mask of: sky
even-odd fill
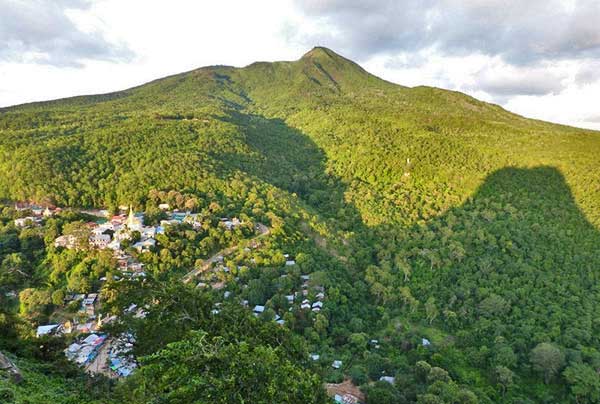
[[[460,91],[528,117],[600,130],[600,0],[218,0],[0,0],[0,107],[28,102],[120,90],[162,77],[208,65],[244,66],[256,61],[295,60],[314,46],[325,46],[359,63],[370,72],[390,81],[407,86],[427,85]]]

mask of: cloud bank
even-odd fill
[[[84,60],[128,61],[134,54],[123,45],[109,42],[100,32],[83,30],[69,16],[69,11],[85,11],[92,5],[86,0],[30,0],[26,1],[12,0],[0,0],[0,61],[10,62],[44,64],[62,67],[81,67]]]

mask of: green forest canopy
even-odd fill
[[[450,370],[453,379],[474,389],[483,401],[505,393],[513,403],[525,397],[541,402],[551,396],[598,403],[598,384],[576,378],[576,370],[600,369],[598,254],[600,219],[600,134],[524,118],[460,93],[425,87],[407,88],[383,81],[330,50],[317,47],[295,62],[256,63],[244,68],[206,67],[117,93],[30,104],[0,110],[0,198],[56,204],[60,206],[115,208],[122,203],[145,208],[153,192],[175,190],[195,197],[200,210],[215,201],[227,209],[264,219],[270,213],[282,218],[293,229],[313,239],[347,271],[356,291],[348,303],[360,307],[369,301],[362,326],[355,324],[351,334],[368,333],[367,324],[375,323],[382,337],[393,338],[399,323],[432,338],[443,352],[429,361]],[[566,358],[550,375],[532,350],[543,343],[554,344]],[[382,354],[381,363],[404,355],[398,346]],[[427,403],[434,391],[406,393]],[[340,346],[349,336],[333,336],[326,343]]]

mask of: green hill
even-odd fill
[[[212,66],[172,76],[121,92],[22,105],[0,110],[0,199],[37,201],[72,207],[115,207],[131,203],[141,209],[151,203],[151,192],[174,190],[197,198],[202,208],[217,200],[226,212],[241,212],[264,221],[272,213],[283,220],[295,236],[320,249],[344,275],[337,274],[346,307],[330,317],[329,334],[319,343],[351,358],[356,368],[367,369],[374,361],[397,375],[397,383],[407,402],[469,402],[459,391],[450,394],[430,380],[420,383],[414,365],[420,358],[449,371],[454,384],[470,388],[482,402],[598,402],[600,383],[597,379],[576,380],[573,369],[600,370],[600,292],[598,288],[600,209],[600,133],[528,119],[460,93],[429,87],[407,88],[379,79],[331,50],[317,47],[295,62],[255,63],[243,68]],[[565,358],[546,385],[531,357],[533,349],[542,342],[556,345]],[[355,335],[386,340],[387,346],[376,356],[350,350],[348,343]],[[434,342],[436,352],[414,354],[408,342],[426,336]],[[510,384],[498,375],[507,369],[511,374]]]

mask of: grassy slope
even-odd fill
[[[44,404],[49,403],[72,404],[78,404],[84,402],[90,404],[108,404],[112,401],[106,398],[101,398],[107,392],[97,391],[89,391],[90,385],[86,386],[85,378],[71,378],[67,381],[62,375],[52,373],[51,367],[43,364],[27,360],[22,359],[14,361],[21,371],[23,376],[23,382],[17,385],[0,377],[0,391],[7,404]],[[4,404],[5,402],[0,400]]]

